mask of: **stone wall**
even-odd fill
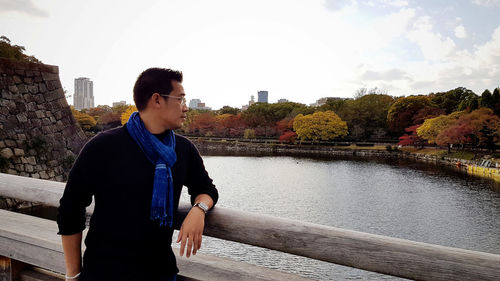
[[[23,176],[58,181],[65,181],[67,172],[86,139],[85,134],[76,123],[66,100],[59,77],[58,66],[21,62],[0,58],[0,89],[1,93],[0,108],[0,172]]]

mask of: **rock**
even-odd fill
[[[1,156],[6,159],[9,159],[14,156],[14,155],[13,151],[9,148],[5,148],[1,150],[0,153]]]
[[[15,148],[14,149],[14,154],[17,156],[24,156],[25,154],[23,149]]]

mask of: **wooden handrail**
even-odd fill
[[[205,235],[261,247],[370,271],[417,280],[499,280],[500,274],[500,255],[448,247],[400,239],[309,223],[216,207],[206,217]],[[60,183],[4,174],[0,174],[0,195],[43,204],[51,206],[58,206],[58,201],[62,194],[64,185]],[[179,217],[176,223],[177,227],[190,208],[189,204],[181,204],[179,208]]]

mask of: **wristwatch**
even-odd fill
[[[193,207],[198,207],[204,211],[204,213],[207,213],[209,209],[207,205],[206,204],[202,202],[199,202],[195,204],[194,203]]]

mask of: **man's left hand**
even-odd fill
[[[193,207],[189,212],[182,224],[176,243],[181,242],[180,251],[180,255],[183,256],[185,248],[187,245],[186,253],[186,257],[189,258],[192,252],[194,256],[201,247],[204,224],[205,214],[203,210],[197,207]]]

